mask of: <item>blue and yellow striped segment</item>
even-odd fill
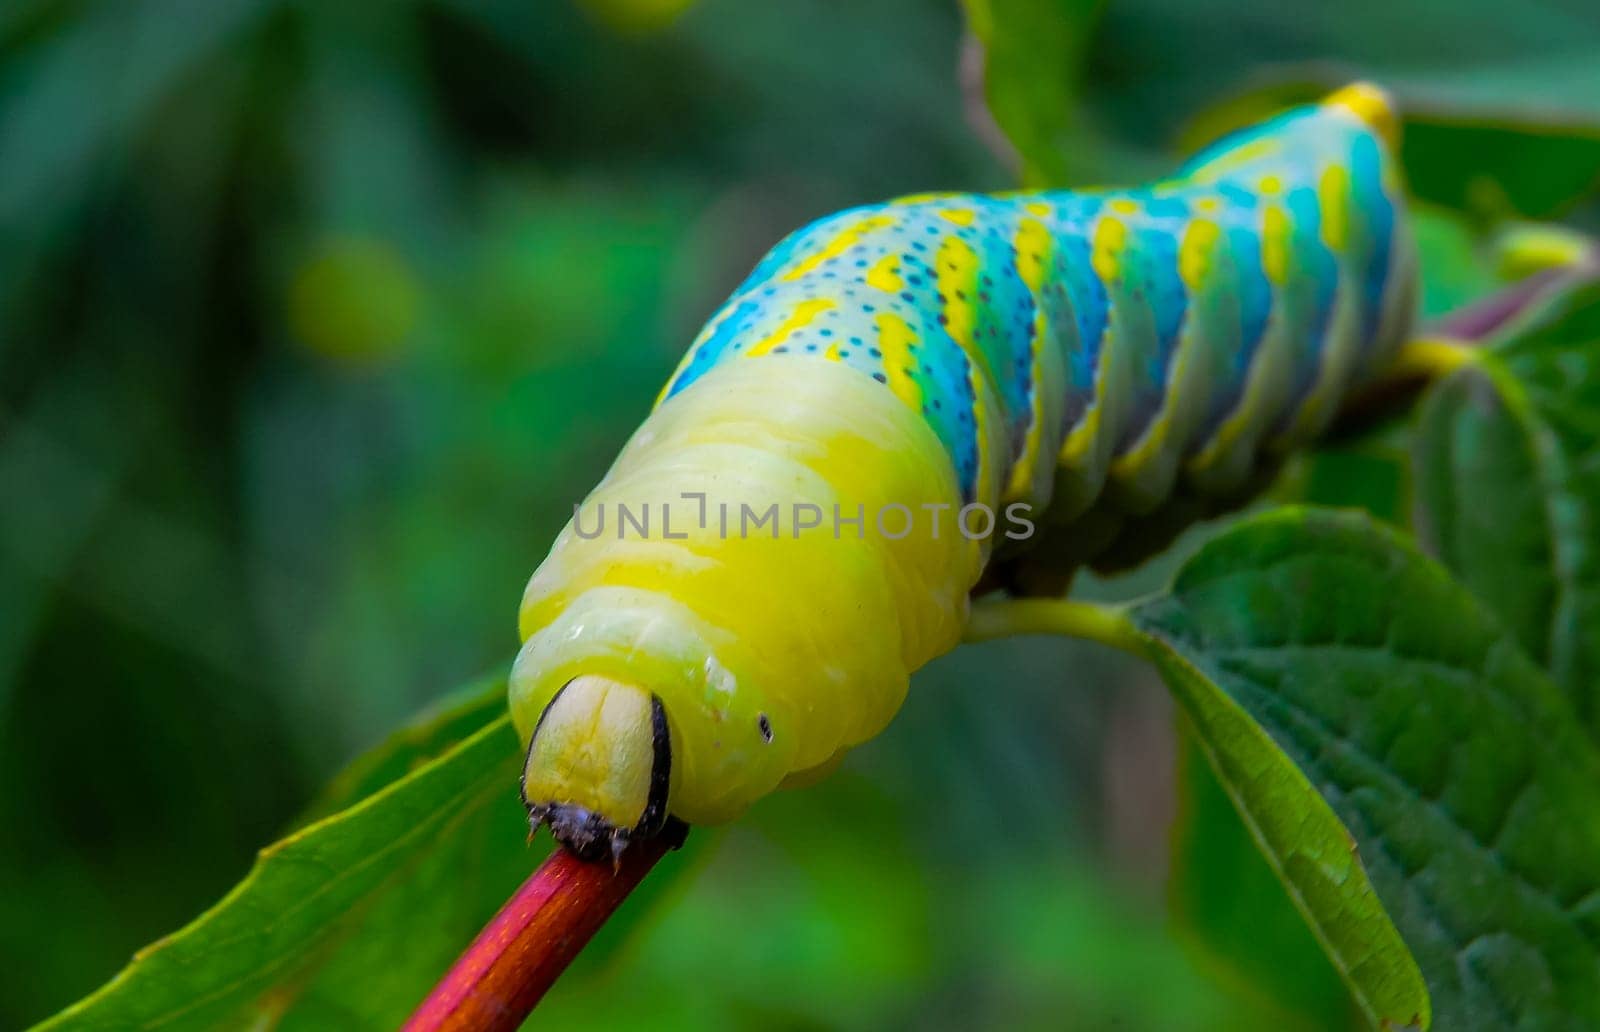
[[[1106,479],[1145,479],[1140,507],[1171,485],[1164,468],[1188,467],[1203,488],[1228,489],[1263,446],[1292,442],[1320,425],[1344,391],[1392,352],[1408,318],[1384,318],[1411,275],[1392,149],[1396,122],[1380,90],[1360,84],[1230,137],[1189,162],[1174,178],[1139,189],[1004,195],[928,194],[841,212],[789,236],[712,319],[661,396],[679,395],[719,363],[782,353],[841,363],[881,382],[925,419],[951,456],[964,502],[1022,498],[1038,505],[1076,477],[1071,494],[1091,499]]]

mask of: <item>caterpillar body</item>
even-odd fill
[[[523,646],[511,677],[511,711],[528,748],[522,791],[531,816],[583,857],[611,855],[675,817],[694,824],[727,821],[782,783],[808,778],[881,730],[902,703],[912,671],[961,640],[971,592],[986,572],[1018,590],[1063,583],[1063,573],[1111,548],[1121,524],[1157,512],[1179,494],[1218,499],[1243,490],[1263,463],[1319,433],[1346,394],[1389,360],[1412,327],[1417,272],[1393,156],[1397,120],[1381,91],[1360,83],[1213,145],[1172,178],[1139,189],[911,197],[839,213],[794,233],[769,253],[702,331],[647,418],[531,578],[520,611]],[[1017,515],[1038,534],[1001,533],[1000,514]]]

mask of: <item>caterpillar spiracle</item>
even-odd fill
[[[904,700],[911,672],[961,641],[972,591],[984,578],[1020,590],[1065,583],[1062,574],[1115,546],[1118,526],[1156,514],[1176,497],[1222,498],[1245,490],[1262,466],[1322,431],[1345,395],[1390,360],[1413,326],[1417,270],[1394,158],[1398,120],[1381,90],[1359,83],[1228,138],[1190,161],[1173,177],[1138,189],[909,197],[828,216],[779,242],[704,328],[645,420],[531,578],[520,609],[521,648],[509,686],[513,720],[528,747],[522,787],[531,818],[584,858],[612,856],[676,818],[691,824],[727,821],[782,784],[811,777],[884,728]]]

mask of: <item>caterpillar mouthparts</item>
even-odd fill
[[[542,824],[548,822],[555,839],[578,857],[587,862],[599,861],[609,854],[614,864],[618,863],[631,837],[628,829],[617,828],[599,814],[577,805],[569,804],[526,804],[528,810],[530,825],[530,838],[535,835]]]

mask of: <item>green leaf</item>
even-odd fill
[[[1174,825],[1171,903],[1180,927],[1230,979],[1287,1011],[1278,1024],[1293,1026],[1295,1022],[1348,1026],[1351,1022],[1330,1020],[1336,1015],[1354,1016],[1349,992],[1285,892],[1202,753],[1185,734],[1179,767],[1180,809]]]
[[[387,1029],[396,1027],[541,857],[524,846],[525,823],[516,794],[518,743],[506,715],[486,720],[503,707],[503,681],[398,736],[353,767],[320,808],[346,801],[391,774],[418,765],[386,788],[265,848],[248,876],[222,901],[183,929],[145,949],[109,984],[40,1027],[54,1030],[140,1027],[167,1030],[253,1027]],[[423,760],[477,723],[471,736],[432,760]]]
[[[1433,386],[1423,404],[1415,446],[1418,533],[1425,545],[1504,621],[1530,655],[1547,668],[1590,730],[1600,736],[1600,283],[1582,282],[1515,328],[1478,361]]]
[[[1154,659],[1184,708],[1225,787],[1366,1012],[1377,1023],[1427,1023],[1429,995],[1438,1028],[1593,1028],[1600,1018],[1600,758],[1576,726],[1558,691],[1468,592],[1399,537],[1361,515],[1284,508],[1243,522],[1211,541],[1183,567],[1170,591],[1130,610],[1136,647]]]
[[[420,768],[502,716],[506,705],[506,679],[497,675],[460,689],[433,704],[376,746],[354,760],[325,786],[315,801],[301,817],[300,824],[308,824],[346,808]]]
[[[963,0],[971,33],[983,49],[983,89],[989,111],[1021,158],[1023,182],[1032,187],[1062,186],[1084,176],[1085,127],[1081,117],[1080,70],[1092,28],[1102,6],[1101,0]]]
[[[1202,662],[1206,658],[1173,630],[1184,613],[1180,601],[1197,568],[1215,564],[1218,551],[1239,540],[1238,531],[1208,545],[1182,569],[1172,594],[1160,596],[1131,610],[1133,648],[1147,655],[1156,665],[1181,705],[1201,746],[1263,853],[1350,989],[1361,1010],[1379,1027],[1429,1025],[1429,996],[1418,968],[1366,875],[1355,842],[1329,804],[1242,701]],[[1251,608],[1235,605],[1234,622],[1242,629],[1250,624],[1256,605],[1265,613],[1281,614],[1285,608],[1277,599],[1257,598]]]

